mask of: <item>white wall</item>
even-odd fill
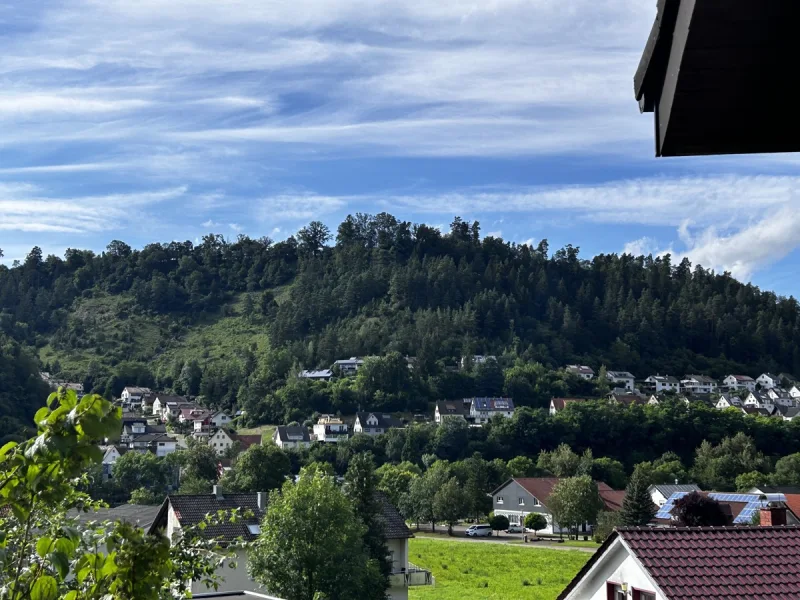
[[[387,541],[387,548],[391,554],[392,558],[392,572],[398,572],[404,568],[408,568],[408,539],[391,539]],[[407,600],[408,596],[408,589],[405,585],[389,588],[388,593],[390,600]]]
[[[607,600],[607,593],[606,582],[628,583],[628,599],[632,598],[632,588],[637,588],[641,590],[656,593],[656,600],[668,600],[665,596],[657,592],[655,587],[646,574],[618,540],[606,553],[598,563],[593,571],[584,578],[580,585],[576,587],[568,597],[569,600]]]
[[[217,592],[234,591],[241,591],[245,590],[266,593],[263,587],[250,579],[247,573],[247,553],[243,550],[237,550],[236,568],[231,568],[227,560],[223,566],[217,569],[216,574],[225,579],[220,584]],[[198,582],[192,582],[192,593],[206,593],[216,591],[212,588],[209,588]]]

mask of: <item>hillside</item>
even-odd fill
[[[204,395],[211,405],[260,405],[256,413],[290,415],[293,408],[329,409],[371,402],[393,408],[414,408],[441,397],[480,390],[445,370],[465,354],[488,353],[500,356],[502,365],[541,363],[548,370],[572,362],[632,371],[642,377],[652,372],[700,372],[718,376],[732,372],[755,374],[765,371],[800,373],[800,311],[796,302],[692,265],[686,260],[674,266],[669,257],[598,256],[584,261],[572,245],[551,253],[544,239],[535,249],[480,235],[479,225],[455,219],[448,233],[385,215],[347,217],[333,237],[323,224],[314,222],[284,242],[242,237],[233,243],[211,234],[199,243],[151,244],[139,251],[114,240],[102,255],[71,249],[64,258],[46,257],[35,247],[23,263],[12,268],[0,266],[0,331],[36,353],[44,366],[106,394],[118,394],[124,384],[141,384]],[[359,398],[343,383],[329,399],[316,400],[305,390],[299,403],[290,372],[300,367],[328,366],[337,358],[358,355],[385,355],[390,352],[417,357],[411,390],[376,389],[381,398]],[[389,377],[384,386],[398,387]]]

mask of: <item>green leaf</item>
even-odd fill
[[[45,536],[41,538],[37,541],[36,548],[37,553],[39,557],[44,558],[50,551],[53,541],[51,538]]]
[[[64,600],[77,600],[78,598],[78,592],[74,590],[68,593],[64,596]]]
[[[62,553],[66,556],[69,556],[73,554],[75,550],[75,543],[69,539],[63,537],[56,540],[55,545],[55,551]]]
[[[31,600],[56,600],[58,593],[58,586],[54,577],[45,575],[39,578],[34,584],[30,593]]]
[[[0,457],[4,456],[9,453],[11,449],[12,449],[18,445],[17,442],[12,441],[7,443],[0,448]]]
[[[49,557],[52,564],[56,570],[59,574],[62,580],[66,578],[69,572],[69,561],[67,555],[62,552],[55,552],[51,553]]]
[[[46,407],[42,407],[36,412],[34,417],[34,421],[37,425],[48,417],[50,413],[50,409]]]

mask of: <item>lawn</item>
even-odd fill
[[[247,428],[242,428],[236,430],[238,434],[247,435],[251,435],[262,434],[262,441],[269,441],[272,437],[277,426],[273,425],[260,425],[262,426]]]
[[[592,555],[585,552],[540,549],[480,542],[457,542],[427,538],[410,539],[409,561],[432,572],[436,581],[435,587],[429,586],[411,587],[409,593],[409,599],[461,600],[517,599],[542,600],[553,600]]]

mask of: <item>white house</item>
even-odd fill
[[[472,398],[470,401],[470,407],[469,418],[476,424],[483,424],[488,423],[491,418],[497,415],[509,418],[513,417],[514,411],[514,404],[512,398]]]
[[[469,414],[470,404],[469,400],[456,400],[452,401],[437,401],[435,407],[434,420],[436,424],[440,424],[444,418],[458,418],[465,419]]]
[[[226,412],[222,411],[215,411],[209,418],[209,422],[212,427],[216,428],[225,427],[231,423],[232,419]]]
[[[795,581],[800,575],[800,563],[785,560],[800,544],[800,528],[780,526],[741,527],[700,528],[672,527],[617,528],[558,596],[556,600],[671,600],[723,598],[737,599],[797,597],[795,592],[778,591],[776,582]],[[786,519],[786,508],[761,508],[761,523],[772,523]]]
[[[779,376],[767,372],[761,374],[755,381],[763,388],[767,389],[780,386],[781,382]]]
[[[606,375],[609,381],[613,382],[616,386],[620,386],[630,391],[634,391],[635,379],[634,375],[629,372],[623,371],[607,371]]]
[[[346,376],[355,375],[359,368],[364,365],[364,360],[358,357],[351,357],[348,359],[342,359],[335,361],[331,368],[332,370],[338,368],[341,373]]]
[[[313,426],[314,437],[316,441],[334,443],[348,439],[348,433],[349,429],[347,424],[342,421],[342,419],[333,415],[321,415],[318,420],[317,424]]]
[[[306,379],[326,381],[331,379],[333,375],[332,369],[324,369],[322,370],[304,370],[299,373],[298,377]]]
[[[756,381],[751,377],[744,375],[732,375],[734,374],[726,376],[723,380],[723,385],[727,387],[729,391],[738,391],[742,390],[755,391],[756,385]]]
[[[223,545],[239,539],[249,542],[255,541],[261,531],[260,527],[267,507],[268,497],[267,492],[245,493],[226,493],[218,486],[213,486],[212,494],[167,496],[147,533],[165,535],[172,541],[182,528],[194,527],[198,534],[217,541]],[[407,600],[409,587],[433,584],[433,578],[429,572],[409,562],[408,539],[413,536],[401,515],[382,493],[377,492],[376,501],[380,508],[380,517],[383,522],[387,548],[391,566],[387,596],[388,600]],[[248,577],[246,549],[237,550],[236,566],[226,560],[216,572],[223,579],[217,592],[237,592],[243,590],[265,590]],[[208,515],[239,508],[251,515],[221,526],[210,526],[200,530],[195,527]],[[199,582],[192,582],[193,595],[211,591]],[[302,535],[298,532],[287,531],[284,535]]]
[[[369,435],[377,435],[387,433],[388,429],[402,427],[403,425],[402,421],[393,417],[389,414],[368,412],[357,412],[353,429],[354,433],[363,433]]]
[[[568,365],[565,369],[566,371],[576,375],[586,380],[590,380],[594,378],[595,373],[591,367],[583,365]]]
[[[784,406],[794,406],[796,402],[794,398],[790,395],[788,391],[782,388],[775,387],[767,390],[766,395],[776,404]]]
[[[553,416],[565,409],[568,404],[573,403],[579,403],[586,402],[586,399],[580,398],[555,398],[551,398],[549,410],[549,414]]]
[[[121,394],[121,399],[123,403],[128,405],[141,404],[142,398],[145,394],[151,393],[151,389],[144,387],[129,386],[124,388]]]
[[[715,407],[720,410],[732,407],[741,407],[743,404],[741,399],[737,396],[733,394],[727,393],[722,393],[716,402]]]
[[[717,392],[717,383],[715,379],[704,375],[691,374],[686,376],[680,383],[681,390],[695,394],[709,394]]]
[[[680,384],[677,378],[666,375],[663,376],[659,375],[651,375],[644,381],[651,389],[657,393],[668,392],[675,392],[677,393],[681,391]]]
[[[789,396],[793,397],[794,398],[800,398],[800,387],[797,385],[793,385],[789,390],[788,392]]]
[[[466,356],[461,358],[460,363],[460,367],[463,371],[471,362],[472,366],[476,366],[484,364],[492,361],[496,362],[496,356],[492,355],[474,355],[470,356]]]
[[[158,416],[167,421],[168,415],[167,410],[169,405],[188,405],[190,404],[185,397],[165,394],[156,394],[152,404],[152,408],[151,411],[154,416]],[[177,413],[173,416],[177,417]]]
[[[666,503],[668,498],[677,492],[688,492],[701,491],[699,487],[695,484],[679,484],[657,484],[651,485],[648,489],[653,503],[660,508],[662,506]]]
[[[743,404],[743,408],[751,408],[766,409],[771,414],[774,410],[774,401],[765,393],[759,391],[749,392]]]
[[[100,446],[101,451],[103,451],[102,468],[102,472],[104,481],[112,477],[113,473],[113,467],[116,462],[129,448],[121,444],[119,446],[113,445]]]
[[[232,435],[223,428],[221,428],[208,437],[208,444],[216,451],[218,455],[222,455],[233,446],[234,440]]]
[[[311,446],[311,438],[307,428],[299,426],[278,426],[273,434],[272,439],[277,446],[285,450],[307,448]]]
[[[163,457],[176,451],[177,449],[177,440],[165,433],[146,433],[146,434],[135,436],[128,443],[129,449],[141,452],[151,451],[159,457]]]

